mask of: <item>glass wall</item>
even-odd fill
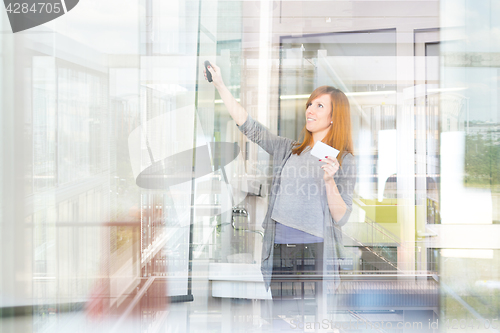
[[[500,305],[500,213],[499,24],[495,19],[500,10],[498,3],[447,0],[425,1],[233,1],[86,0],[52,21],[13,34],[8,15],[0,15],[0,100],[2,105],[0,143],[0,332],[271,332],[275,331],[416,332],[499,330]],[[273,172],[278,168],[277,159],[242,133],[228,111],[228,98],[203,77],[206,59],[218,67],[228,91],[250,116],[275,135],[300,142],[306,122],[306,102],[314,88],[326,85],[341,89],[349,100],[354,154],[357,172],[350,219],[341,229],[345,255],[335,258],[340,283],[334,288],[335,306],[328,303],[322,313],[320,293],[309,282],[285,285],[283,292],[309,311],[284,309],[266,288],[261,270],[269,227],[266,216],[272,200]]]
[[[448,91],[448,99],[441,99],[440,106],[442,111],[440,137],[441,165],[440,212],[442,225],[435,226],[440,233],[451,233],[457,239],[463,238],[468,245],[450,244],[440,251],[440,269],[443,273],[442,283],[443,289],[441,303],[447,319],[457,318],[477,321],[483,318],[486,325],[490,322],[496,324],[496,315],[499,309],[498,292],[494,285],[498,278],[498,247],[487,244],[499,242],[496,236],[490,236],[490,231],[495,230],[499,222],[498,178],[499,154],[498,70],[499,64],[491,59],[498,51],[498,38],[495,34],[499,24],[492,17],[500,8],[496,3],[475,5],[465,2],[458,5],[448,1],[441,1],[442,34],[446,42],[440,43],[440,87]],[[463,276],[458,282],[453,276]],[[486,233],[479,236],[482,227]],[[476,234],[480,237],[477,241],[473,240]]]

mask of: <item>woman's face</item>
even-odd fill
[[[329,129],[331,125],[332,102],[330,97],[327,93],[323,95],[319,96],[311,102],[308,106],[306,110],[306,129],[311,132],[315,136],[322,134],[324,135],[318,140],[321,140],[325,136]]]

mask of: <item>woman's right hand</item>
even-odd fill
[[[208,70],[209,70],[212,76],[212,82],[217,89],[222,86],[224,85],[224,83],[220,74],[220,68],[216,65],[212,63],[208,66]],[[205,80],[207,80],[207,76],[205,68],[204,69],[203,73],[204,71]]]
[[[246,110],[239,104],[226,86],[225,86],[221,76],[221,72],[219,67],[211,63],[207,70],[211,73],[212,77],[212,82],[220,94],[221,98],[229,112],[231,116],[238,126],[241,126],[248,119],[248,114]],[[206,74],[205,66],[203,66],[204,70],[205,79],[207,79]]]

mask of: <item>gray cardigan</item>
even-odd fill
[[[273,264],[273,260],[275,229],[275,221],[271,219],[271,215],[280,184],[280,174],[286,162],[291,155],[294,141],[274,134],[261,124],[248,116],[247,120],[239,128],[250,140],[257,144],[273,157],[273,176],[269,200],[268,210],[262,225],[264,229],[264,236],[262,248],[262,260],[261,269],[267,291],[270,287]],[[339,275],[339,265],[336,259],[344,257],[341,226],[346,225],[352,210],[352,196],[356,179],[356,167],[354,155],[348,153],[343,156],[342,167],[335,173],[334,178],[340,193],[347,207],[346,214],[337,222],[331,216],[325,191],[322,196],[322,200],[324,215],[324,253],[323,274],[324,290],[334,291],[340,282]],[[333,282],[333,288],[326,286],[328,282]]]

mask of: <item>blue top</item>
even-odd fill
[[[312,243],[316,243],[323,242],[323,238],[315,236],[297,229],[291,227],[287,227],[287,226],[280,223],[276,222],[276,231],[274,243],[277,244],[297,244]]]

